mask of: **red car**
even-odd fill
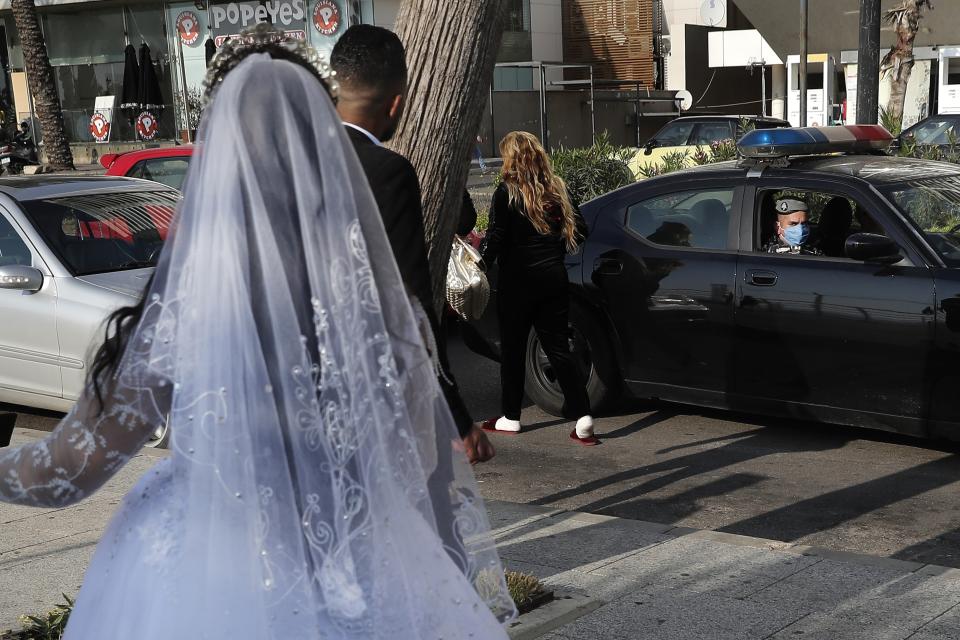
[[[146,179],[164,184],[180,190],[186,174],[189,161],[194,149],[193,145],[181,145],[169,147],[145,149],[118,154],[106,154],[100,157],[100,164],[107,169],[106,176],[123,176]]]

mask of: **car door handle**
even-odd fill
[[[608,258],[597,259],[594,268],[595,273],[606,275],[618,275],[622,273],[623,269],[623,264],[620,260]]]
[[[746,282],[751,285],[758,286],[775,286],[778,280],[778,276],[775,272],[760,270],[750,270],[746,272]]]

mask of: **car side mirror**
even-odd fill
[[[885,235],[871,233],[855,233],[847,238],[845,244],[845,255],[853,260],[885,264],[894,264],[904,259],[897,244]]]
[[[651,155],[653,150],[657,145],[656,139],[650,139],[644,146],[644,155]]]
[[[8,265],[4,266],[0,266],[0,289],[18,290],[32,292],[38,291],[42,288],[43,282],[43,275],[41,271],[33,267],[20,265]]]

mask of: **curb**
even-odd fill
[[[552,601],[525,614],[520,616],[508,626],[508,635],[513,640],[532,640],[572,622],[596,610],[607,603],[598,599],[594,599],[582,594],[570,592],[558,592]]]

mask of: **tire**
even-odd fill
[[[587,392],[593,414],[610,407],[621,395],[622,383],[609,340],[603,335],[600,323],[578,305],[571,305],[569,321],[571,328],[573,351],[581,368],[581,375],[588,371]],[[551,415],[563,416],[564,396],[534,330],[532,330],[528,339],[525,357],[525,388],[527,396],[540,408]]]
[[[159,426],[154,432],[144,446],[150,448],[167,449],[169,444],[170,436],[169,422],[170,418],[168,414],[163,425]]]

